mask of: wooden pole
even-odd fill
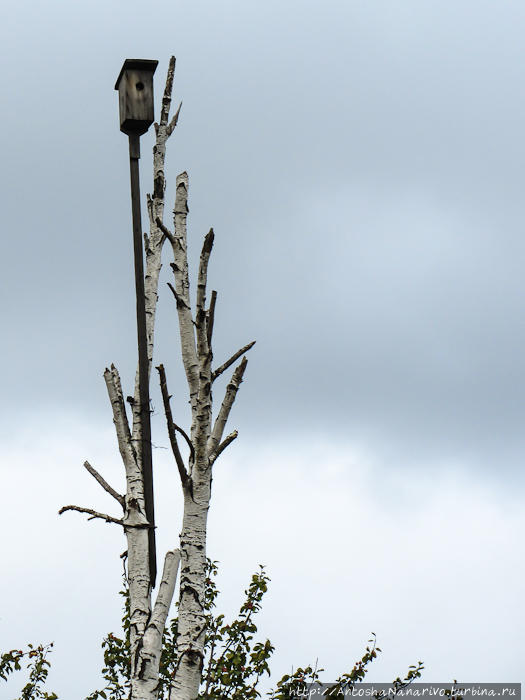
[[[138,352],[139,378],[139,393],[142,437],[141,445],[142,467],[146,515],[149,525],[149,564],[151,589],[155,587],[157,566],[156,557],[152,463],[151,427],[149,389],[149,365],[147,349],[147,338],[145,304],[143,249],[143,240],[141,219],[139,171],[140,145],[140,136],[136,133],[129,133],[130,173],[135,273]]]

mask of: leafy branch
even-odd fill
[[[223,615],[215,612],[219,592],[215,582],[219,563],[207,559],[203,608],[206,612],[206,629],[202,680],[198,700],[254,700],[262,696],[257,686],[264,675],[270,676],[270,659],[275,649],[270,640],[256,640],[257,628],[255,617],[260,610],[270,580],[262,564],[252,576],[236,619],[228,623]],[[362,682],[371,664],[381,652],[376,643],[376,637],[373,633],[363,656],[350,671],[341,675],[335,683],[327,684],[320,681],[321,669],[310,666],[300,667],[280,679],[273,690],[266,694],[270,700],[288,700],[302,696],[309,697],[313,684],[321,696],[332,697],[347,695],[357,683]],[[102,641],[104,665],[101,673],[106,684],[102,689],[93,691],[85,700],[126,700],[129,696],[131,687],[130,616],[130,596],[125,572],[121,594],[124,601],[121,637],[109,632]],[[22,669],[22,661],[26,660],[30,680],[24,687],[18,700],[59,700],[55,693],[47,693],[40,688],[46,681],[50,664],[46,657],[53,645],[35,647],[28,645],[27,651],[13,650],[0,656],[0,679],[6,680],[9,674]],[[165,627],[159,669],[158,700],[167,700],[179,662],[177,654],[178,616],[174,616]],[[411,666],[405,677],[393,680],[388,698],[393,697],[422,675],[423,663]],[[374,700],[386,700],[386,693],[377,693]]]
[[[29,671],[29,680],[22,689],[20,697],[15,700],[33,700],[39,698],[46,700],[58,700],[58,696],[53,692],[49,693],[41,688],[46,683],[50,665],[47,656],[53,646],[53,643],[45,645],[34,646],[28,643],[26,651],[15,649],[1,655],[0,660],[0,678],[6,680],[11,673],[22,670],[22,662],[24,662],[27,670]]]

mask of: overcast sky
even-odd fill
[[[113,506],[81,467],[87,458],[120,488],[124,484],[102,373],[114,361],[131,393],[136,357],[127,141],[119,131],[115,80],[125,57],[159,59],[156,80],[157,107],[170,54],[176,54],[175,100],[183,100],[181,119],[167,151],[168,212],[172,206],[176,173],[187,169],[190,177],[190,243],[194,262],[204,233],[213,225],[216,235],[210,276],[218,295],[215,356],[219,362],[251,339],[257,340],[231,421],[241,434],[217,468],[210,520],[209,556],[220,561],[225,610],[233,610],[252,571],[262,561],[273,579],[260,629],[276,643],[275,674],[318,660],[332,678],[352,665],[373,630],[384,652],[372,678],[386,682],[421,658],[429,681],[522,681],[525,652],[523,590],[525,367],[525,203],[525,5],[517,0],[289,0],[106,2],[19,2],[3,6],[0,25],[2,78],[1,181],[4,265],[1,281],[3,304],[1,460],[3,465],[7,538],[0,592],[0,648],[55,639],[53,686],[64,700],[83,697],[97,686],[101,637],[120,621],[118,589],[124,538],[115,528],[55,512],[70,501],[103,510]],[[155,478],[159,488],[159,553],[176,545],[181,515],[178,488],[159,410],[154,420]],[[166,364],[181,411],[185,405],[173,303],[164,285],[160,293],[156,360]],[[142,194],[151,190],[151,133],[142,139]]]

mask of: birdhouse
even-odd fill
[[[126,59],[122,67],[115,86],[119,93],[120,129],[123,133],[140,135],[145,133],[154,120],[153,75],[158,64],[157,60]]]

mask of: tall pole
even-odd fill
[[[133,232],[136,299],[139,381],[139,393],[141,424],[141,455],[146,515],[149,526],[149,559],[150,585],[154,589],[156,578],[156,554],[152,462],[150,406],[149,393],[149,364],[147,346],[143,250],[143,240],[141,218],[139,170],[140,148],[140,135],[136,133],[129,133],[130,174]]]

